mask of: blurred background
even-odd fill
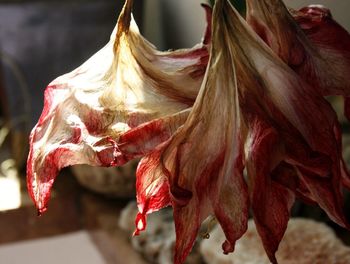
[[[137,162],[128,163],[125,167],[108,169],[79,166],[63,170],[57,180],[49,210],[43,217],[37,217],[36,212],[27,194],[25,183],[25,168],[28,149],[28,134],[37,121],[43,107],[43,93],[47,84],[56,77],[76,68],[107,43],[115,24],[124,1],[112,0],[0,0],[0,263],[63,263],[149,263],[171,263],[174,232],[171,220],[171,210],[166,210],[151,217],[149,231],[141,237],[130,239],[132,232],[136,207],[133,201],[135,195],[134,174]],[[134,15],[143,35],[161,50],[190,47],[201,41],[206,22],[204,12],[199,5],[205,0],[134,0]],[[350,31],[350,1],[336,0],[284,0],[289,7],[297,8],[310,4],[323,4],[330,8],[336,20]],[[349,233],[332,224],[322,211],[315,207],[297,204],[293,210],[293,215],[310,218],[325,223],[332,228],[344,244],[350,244]],[[211,263],[206,255],[211,250],[200,244],[202,240],[199,236],[199,241],[187,263]],[[347,123],[342,119],[344,130],[344,154],[350,162],[350,132]],[[237,8],[243,12],[244,6],[240,0],[232,0]],[[218,258],[217,263],[231,263],[229,259]],[[341,103],[334,99],[337,109],[341,109]],[[209,221],[208,225],[211,229],[216,225]],[[203,230],[203,237],[207,237],[207,231]],[[350,212],[348,200],[346,212]],[[266,259],[256,263],[266,263]]]

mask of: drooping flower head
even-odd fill
[[[247,187],[243,177],[242,153],[243,143],[240,139],[240,115],[238,105],[238,96],[236,86],[236,75],[229,48],[230,43],[223,20],[220,18],[222,14],[221,8],[216,4],[214,9],[213,38],[210,55],[210,62],[200,90],[194,105],[186,121],[166,143],[158,150],[142,159],[136,175],[145,179],[155,178],[160,179],[166,177],[170,192],[169,199],[173,208],[176,231],[176,241],[174,263],[183,263],[192,248],[202,222],[210,215],[214,214],[225,232],[227,239],[223,244],[223,249],[225,253],[233,252],[235,241],[241,237],[247,228],[248,210],[248,200]],[[141,214],[145,214],[145,200],[138,200]],[[137,192],[144,192],[141,185]]]
[[[275,253],[287,227],[291,208],[296,198],[311,201],[324,209],[331,219],[343,227],[349,227],[343,212],[342,177],[347,171],[341,155],[341,136],[336,115],[329,103],[323,97],[324,79],[318,76],[319,70],[313,72],[317,85],[306,80],[300,69],[319,69],[320,51],[311,45],[283,5],[278,1],[249,1],[249,25],[227,0],[217,0],[214,7],[212,23],[204,38],[204,43],[189,50],[160,53],[141,37],[131,16],[131,0],[126,2],[109,44],[78,69],[57,79],[46,89],[44,111],[31,136],[31,150],[28,161],[28,187],[39,210],[45,210],[51,187],[59,169],[65,166],[81,163],[101,166],[120,165],[136,157],[143,157],[137,169],[137,198],[139,213],[136,218],[136,234],[146,228],[146,215],[169,205],[173,206],[176,231],[174,264],[181,264],[190,252],[202,223],[210,214],[216,217],[226,236],[223,246],[224,253],[233,252],[236,240],[246,232],[249,207],[251,208],[258,231],[271,262],[276,263]],[[282,49],[286,40],[296,35],[296,41],[289,51]],[[275,17],[259,12],[268,6],[273,7]],[[286,22],[285,27],[294,29],[283,32],[280,21]],[[269,33],[266,26],[272,24],[276,30]],[[271,23],[263,23],[261,17],[271,18]],[[305,58],[312,62],[304,64]],[[328,83],[338,83],[330,79]],[[246,169],[247,177],[242,174]]]
[[[315,6],[304,7],[298,11],[292,10],[289,12],[282,0],[247,0],[247,21],[257,33],[283,61],[293,68],[304,81],[308,82],[311,87],[324,96],[333,95],[342,95],[346,97],[350,96],[350,84],[347,76],[350,76],[350,34],[336,22],[333,19],[329,10],[319,5]]]
[[[248,25],[227,0],[216,0],[213,15],[211,55],[206,74],[198,96],[186,122],[175,133],[170,139],[143,159],[137,173],[141,179],[157,179],[157,185],[139,185],[138,193],[153,194],[147,197],[167,197],[157,205],[171,204],[174,209],[174,216],[177,238],[175,250],[175,264],[182,263],[192,247],[202,221],[210,214],[214,214],[223,228],[227,239],[223,245],[224,253],[233,252],[235,241],[245,232],[248,205],[246,184],[242,175],[245,166],[247,171],[250,202],[257,228],[271,262],[276,263],[275,253],[286,229],[292,205],[296,197],[319,204],[333,220],[342,226],[348,226],[342,210],[341,156],[341,148],[339,144],[338,123],[336,115],[328,102],[274,53]],[[140,212],[136,221],[138,232],[145,227],[144,214],[151,212],[149,199],[138,199]],[[165,192],[163,186],[169,186],[170,195]],[[149,190],[149,186],[158,186]]]
[[[67,166],[81,163],[97,166],[121,165],[136,156],[149,147],[146,141],[147,131],[143,131],[143,147],[129,146],[124,150],[115,148],[115,143],[127,131],[156,118],[171,116],[184,110],[192,105],[197,95],[206,67],[208,59],[208,44],[210,40],[210,28],[206,33],[203,43],[189,49],[165,52],[160,52],[151,44],[141,36],[131,13],[132,1],[127,0],[112,34],[109,43],[86,62],[72,72],[59,77],[49,84],[45,91],[44,109],[38,122],[32,131],[30,137],[30,150],[27,167],[27,180],[29,192],[37,207],[40,212],[45,211],[53,182],[60,169]],[[164,124],[162,129],[158,125],[158,130],[166,137],[167,131]],[[210,19],[210,8],[205,7],[208,19]],[[184,115],[180,114],[175,123]]]
[[[347,226],[342,207],[343,201],[341,176],[342,172],[341,147],[339,146],[337,130],[339,126],[336,115],[328,102],[286,64],[279,57],[284,57],[279,53],[274,53],[232,9],[227,10],[231,10],[229,23],[232,37],[233,60],[237,70],[240,108],[242,117],[248,130],[245,143],[245,162],[249,180],[251,203],[257,228],[271,262],[276,262],[274,255],[283,236],[289,217],[289,212],[295,197],[314,201],[327,212],[331,219],[342,226]],[[257,5],[267,2],[261,0]]]
[[[343,77],[350,73],[350,33],[334,20],[330,11],[330,10],[320,5],[311,5],[297,10],[299,11],[292,10],[292,15],[307,36],[310,41],[324,53],[325,59],[330,60],[330,64],[336,60],[336,66],[335,71],[340,71],[339,75],[343,75]],[[350,105],[349,90],[339,94],[346,95],[344,105],[344,113],[348,120],[350,120]],[[349,86],[344,85],[344,89],[349,89]],[[340,81],[346,81],[344,78]]]

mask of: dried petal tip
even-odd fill
[[[164,142],[157,150],[146,156],[141,160],[138,166],[136,174],[137,182],[136,180],[137,200],[139,212],[136,218],[135,222],[136,226],[136,230],[134,234],[137,235],[146,228],[146,215],[159,210],[165,207],[170,205],[170,200],[168,180],[163,173],[161,166],[159,165],[160,159],[160,155],[165,143]]]
[[[39,217],[43,215],[43,212],[44,214],[47,210],[47,206],[46,208],[42,208],[37,210],[37,216]]]
[[[136,229],[133,234],[133,236],[137,236],[141,233],[140,232],[145,230],[146,226],[146,218],[145,214],[139,213],[138,213],[135,220]]]

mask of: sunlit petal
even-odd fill
[[[46,88],[44,108],[41,116],[30,137],[30,151],[27,168],[28,182],[28,189],[40,212],[45,211],[54,179],[61,168],[71,165],[83,163],[96,166],[102,166],[121,165],[129,159],[134,158],[132,154],[121,153],[116,150],[116,142],[127,131],[155,119],[173,115],[192,106],[203,78],[209,56],[207,44],[199,44],[190,49],[162,52],[157,51],[153,45],[148,42],[141,36],[131,13],[132,0],[126,2],[115,29],[108,44],[77,69],[56,79]],[[204,41],[209,42],[211,37],[207,29]],[[207,18],[210,19],[210,9],[206,6]],[[118,160],[116,155],[125,158]]]

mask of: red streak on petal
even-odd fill
[[[160,159],[162,151],[166,144],[166,142],[160,146],[153,152],[143,158],[140,162],[137,169],[136,176],[136,182],[137,200],[139,211],[135,221],[136,229],[133,235],[137,235],[146,228],[146,215],[159,210],[171,204],[170,197],[168,180],[164,173],[163,174],[163,169],[160,163]]]
[[[279,137],[278,133],[262,122],[257,120],[253,123],[251,151],[247,159],[247,170],[252,184],[251,197],[252,208],[254,213],[254,219],[259,234],[263,242],[264,247],[269,258],[272,263],[277,263],[275,254],[281,241],[287,227],[291,207],[294,202],[294,196],[291,191],[279,184],[273,181],[269,176],[275,166],[276,162],[280,163],[281,156],[279,148],[270,148],[273,146],[278,146]],[[274,161],[266,162],[267,156],[274,157],[280,157],[280,158]]]

